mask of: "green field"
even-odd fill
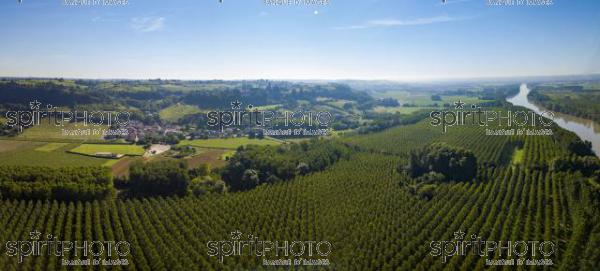
[[[335,107],[339,109],[342,109],[345,104],[348,103],[356,105],[356,102],[348,100],[338,99],[334,99],[336,100],[329,100],[326,102],[327,104]]]
[[[445,95],[441,94],[442,101],[435,101],[430,98],[435,93],[418,93],[403,91],[387,91],[385,92],[377,92],[375,97],[382,98],[392,98],[397,99],[400,104],[408,103],[417,107],[428,107],[435,103],[441,106],[445,103],[449,103],[451,104],[459,100],[466,103],[468,105],[480,103],[486,101],[474,96],[456,95]]]
[[[267,138],[263,139],[250,139],[246,137],[239,137],[237,138],[229,138],[207,139],[185,140],[181,141],[178,145],[183,146],[191,146],[205,148],[230,149],[236,149],[241,146],[253,144],[254,145],[277,145],[282,143],[276,140]]]
[[[85,131],[89,129],[107,129],[107,126],[83,126],[82,124],[76,125],[72,123],[65,124],[64,126],[58,126],[42,122],[41,124],[25,129],[24,129],[23,133],[17,136],[18,139],[31,140],[47,141],[56,140],[77,141],[90,140],[102,140],[102,135],[84,134],[73,135],[63,134],[63,129],[66,130],[71,131],[79,129]]]
[[[197,106],[187,105],[178,103],[178,104],[173,105],[166,108],[160,111],[159,114],[160,118],[167,121],[171,122],[175,122],[187,115],[194,114],[202,112]]]
[[[225,155],[229,154],[229,157],[235,153],[235,150],[226,149],[206,148],[200,148],[196,147],[197,151],[195,155],[184,158],[190,168],[196,167],[202,164],[209,164],[212,168],[216,168],[224,166],[228,162],[224,158]]]
[[[69,150],[78,146],[80,144],[66,144],[56,145],[53,143],[26,141],[0,140],[0,165],[20,165],[60,167],[67,166],[95,166],[102,165],[111,159],[99,158],[68,153]]]
[[[101,165],[108,167],[112,167],[111,168],[121,160],[119,159],[107,159],[107,161]]]
[[[48,143],[44,145],[35,149],[37,151],[49,152],[54,151],[67,145],[69,144],[67,143]]]
[[[415,112],[420,110],[429,109],[433,110],[435,108],[429,107],[406,107],[402,106],[394,107],[388,107],[378,106],[373,108],[373,110],[378,113],[394,113],[398,112],[402,114],[411,114]]]
[[[113,144],[83,144],[79,146],[70,150],[70,152],[83,154],[88,155],[94,155],[97,153],[107,153],[120,154],[134,156],[139,156],[143,155],[145,151],[143,147],[138,145]]]
[[[452,106],[454,102],[460,101],[465,102],[467,107],[473,104],[477,104],[488,101],[486,100],[482,100],[477,97],[460,95],[441,95],[442,101],[435,101],[431,99],[432,93],[415,93],[404,91],[388,91],[386,92],[378,92],[376,97],[383,98],[392,98],[397,99],[401,106],[391,107],[377,106],[373,108],[373,111],[379,113],[392,113],[411,114],[420,110],[432,110],[444,108],[445,104]],[[411,106],[404,106],[407,104]]]
[[[282,106],[281,104],[271,104],[273,105],[269,105],[257,106],[253,107],[252,110],[267,111],[276,110]]]

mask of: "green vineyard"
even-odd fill
[[[55,235],[60,240],[124,240],[130,243],[130,252],[126,257],[128,264],[111,268],[130,270],[270,270],[274,267],[264,266],[260,257],[248,255],[218,257],[209,255],[208,242],[230,240],[233,232],[249,234],[261,240],[309,240],[330,242],[331,250],[327,257],[330,265],[302,268],[333,270],[488,270],[486,259],[498,259],[499,255],[484,257],[471,253],[446,257],[433,255],[430,245],[435,241],[453,241],[457,232],[480,236],[483,240],[536,240],[552,242],[551,266],[533,266],[497,267],[504,270],[597,270],[600,256],[600,224],[598,220],[596,187],[578,172],[552,171],[548,161],[557,156],[567,154],[562,146],[553,142],[562,138],[540,137],[515,138],[483,136],[474,128],[457,129],[442,137],[422,122],[414,125],[395,128],[376,134],[342,139],[360,149],[348,159],[343,159],[324,171],[298,177],[291,181],[262,186],[248,191],[201,197],[121,199],[84,202],[31,201],[4,199],[0,211],[0,240],[10,241],[29,240],[32,231]],[[420,198],[406,191],[400,184],[405,177],[397,171],[398,165],[404,163],[408,151],[428,142],[442,141],[469,148],[480,157],[478,175],[474,181],[445,183],[437,185],[430,200]],[[22,258],[7,255],[7,246],[0,248],[2,270],[67,270],[72,269],[61,264],[62,259],[81,259],[70,251],[63,258],[45,255],[31,255]],[[523,148],[523,161],[516,165],[501,158],[516,148]],[[111,267],[101,265],[90,269],[104,270]],[[531,259],[542,259],[541,253]],[[504,161],[492,165],[491,161]]]

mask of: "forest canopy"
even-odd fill
[[[150,195],[161,196],[175,195],[184,196],[187,192],[191,179],[188,172],[186,163],[182,162],[167,160],[162,161],[152,162],[147,163],[137,162],[131,166],[129,178],[130,186],[130,194],[148,196]]]
[[[245,190],[253,188],[264,183],[272,183],[283,180],[288,180],[300,175],[305,175],[309,173],[323,170],[332,165],[340,159],[349,156],[351,148],[345,144],[329,140],[310,140],[312,141],[295,144],[288,144],[277,146],[257,146],[253,145],[239,148],[236,154],[230,159],[230,163],[226,166],[222,172],[222,178],[230,186],[232,190]]]
[[[446,181],[468,181],[474,179],[477,173],[477,159],[472,151],[442,143],[434,143],[424,148],[413,151],[410,154],[409,162],[406,167],[406,171],[411,177],[415,178],[423,176],[435,176],[436,179],[440,179]]]

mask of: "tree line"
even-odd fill
[[[34,166],[0,166],[0,197],[5,198],[28,199],[46,199],[69,200],[87,200],[104,199],[113,195],[113,188],[112,177],[107,168],[99,167],[70,167],[58,168]]]

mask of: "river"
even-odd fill
[[[511,104],[518,106],[522,106],[531,110],[539,114],[544,111],[554,113],[554,121],[557,125],[578,135],[582,140],[586,140],[592,142],[592,148],[596,155],[600,156],[600,124],[588,119],[573,116],[554,111],[548,110],[529,101],[528,96],[530,90],[526,84],[521,84],[519,93],[515,96],[506,99]]]

